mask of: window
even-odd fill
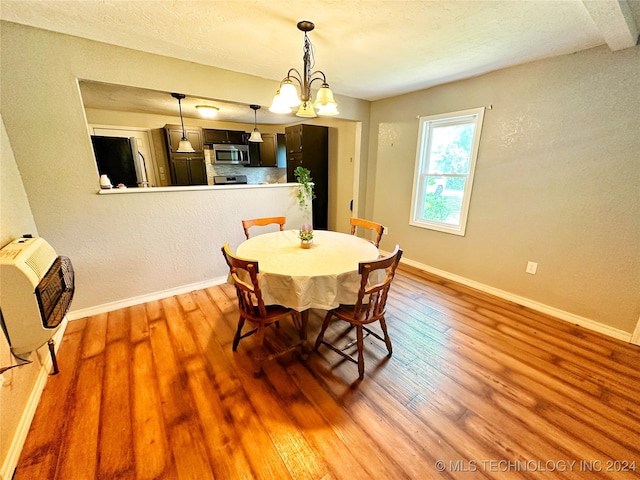
[[[479,142],[483,118],[484,108],[463,111],[418,118],[420,123],[414,179],[410,224],[416,226],[464,236]]]

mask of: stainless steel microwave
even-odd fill
[[[249,155],[249,150],[247,145],[235,144],[213,144],[213,159],[214,163],[227,164],[250,164]]]

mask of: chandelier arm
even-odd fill
[[[320,80],[325,84],[327,83],[325,74],[321,71],[320,72],[319,70],[312,73],[308,81],[309,85],[315,81]]]
[[[301,87],[303,86],[304,82],[303,78],[299,71],[295,68],[291,68],[288,72],[286,77],[283,79],[281,83],[288,79],[294,79],[298,82]]]

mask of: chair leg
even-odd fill
[[[264,335],[265,327],[263,324],[259,324],[257,329],[256,336],[256,340],[257,350],[254,374],[254,378],[260,376],[262,372],[262,367],[263,363],[267,356],[266,351],[264,345]]]
[[[245,321],[243,317],[241,316],[240,316],[235,336],[233,342],[232,350],[235,352],[237,349],[239,342],[241,338],[241,332]]]
[[[364,377],[364,356],[363,352],[364,348],[363,335],[363,329],[362,325],[357,325],[356,333],[357,335],[358,364],[359,377],[361,381]]]
[[[314,351],[317,351],[323,340],[324,334],[330,322],[332,316],[332,312],[330,310],[325,317],[319,334],[318,334],[314,348]]]
[[[387,331],[386,321],[385,321],[384,317],[379,318],[381,328],[384,335],[384,339],[388,352],[389,356],[393,355],[392,354],[392,346],[390,338]]]

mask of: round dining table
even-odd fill
[[[378,248],[367,240],[356,236],[332,231],[315,230],[311,248],[302,248],[297,230],[286,230],[254,236],[244,241],[237,247],[236,255],[246,259],[258,260],[259,269],[258,280],[265,304],[278,304],[301,312],[302,322],[300,333],[303,346],[306,342],[306,333],[309,309],[331,310],[342,304],[355,304],[360,285],[359,262],[375,260],[379,257]]]
[[[312,246],[308,249],[302,248],[297,230],[286,230],[251,237],[238,246],[236,253],[240,257],[257,260],[259,264],[259,282],[265,304],[276,304],[291,308],[301,312],[313,308],[328,310],[335,308],[342,304],[355,303],[360,283],[358,268],[359,262],[378,259],[379,250],[369,241],[356,236],[332,231],[315,230]]]

